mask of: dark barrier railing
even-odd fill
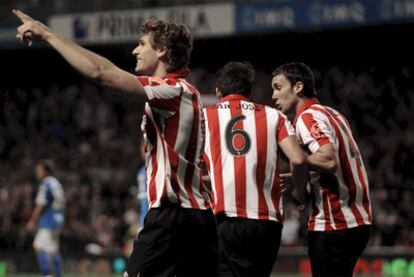
[[[358,262],[355,271],[358,276],[372,276],[407,277],[414,276],[414,248],[382,247],[368,248]],[[70,253],[63,256],[64,264],[64,271],[86,276],[92,273],[103,273],[101,274],[122,272],[125,267],[126,261],[126,257],[120,256],[98,256],[83,254]],[[297,247],[293,248],[283,248],[281,249],[273,270],[274,273],[291,274],[295,274],[299,276],[310,276],[311,269],[309,259],[307,255],[307,249],[302,247]],[[5,272],[15,273],[36,272],[38,271],[35,254],[32,252],[16,252],[12,250],[7,250],[0,253],[0,277],[5,276]]]

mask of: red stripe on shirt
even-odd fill
[[[326,115],[329,121],[334,128],[337,137],[339,141],[339,154],[343,178],[349,190],[349,195],[348,204],[350,208],[356,219],[358,225],[364,225],[363,219],[360,213],[355,204],[356,194],[356,184],[353,177],[353,173],[350,164],[345,147],[345,143],[338,125],[335,118],[325,109],[323,109],[316,107],[312,107],[312,109],[317,110],[321,112]]]
[[[335,229],[344,229],[348,228],[345,217],[342,211],[342,207],[340,201],[340,197],[339,186],[340,186],[335,175],[336,174],[323,172],[320,175],[320,183],[321,187],[325,190],[326,189],[327,195],[331,209],[334,219]]]
[[[347,228],[345,217],[341,209],[340,197],[339,192],[339,183],[334,179],[329,179],[329,183],[321,183],[321,185],[324,189],[324,207],[325,221],[328,217],[328,221],[330,221],[329,209],[327,211],[325,204],[325,200],[329,202],[333,216],[335,227],[335,229],[342,229]],[[317,125],[317,121],[313,117],[313,115],[309,113],[305,113],[302,117],[304,123],[309,132],[313,138],[317,140],[320,147],[328,143],[330,143],[328,137],[324,135]],[[332,228],[332,226],[328,226],[327,222],[324,228]],[[333,178],[337,178],[333,174],[332,175]],[[324,181],[322,177],[320,181]]]
[[[319,213],[320,212],[318,207],[316,204],[315,198],[313,196],[311,199],[312,211],[312,213],[309,220],[308,225],[308,229],[310,230],[314,230],[315,228],[316,217]],[[311,195],[314,195],[315,193],[313,186],[311,186]]]
[[[214,106],[206,108],[206,113],[209,131],[211,139],[210,140],[210,148],[212,163],[213,168],[214,166],[214,177],[215,191],[216,195],[214,197],[214,210],[215,214],[223,213],[225,211],[224,190],[222,171],[221,143],[220,134],[220,125],[218,111]]]
[[[138,76],[137,79],[141,84],[142,86],[146,86],[149,85],[149,80],[148,76]]]
[[[308,131],[313,138],[318,142],[319,146],[320,147],[321,147],[326,144],[330,143],[329,138],[321,131],[319,131],[315,128],[319,128],[315,119],[314,119],[312,114],[308,113],[303,113],[305,114],[301,115],[303,121]]]
[[[149,183],[148,192],[150,203],[150,208],[155,201],[156,201],[157,197],[156,181],[156,177],[158,169],[157,158],[157,149],[158,145],[155,131],[155,127],[152,121],[148,119],[146,132],[148,137],[155,137],[155,139],[152,139],[152,148],[150,152],[150,161],[152,166],[152,170]]]
[[[178,165],[179,160],[178,155],[174,150],[179,128],[181,96],[167,100],[170,106],[171,104],[171,110],[175,112],[171,117],[165,119],[165,126],[164,137],[167,144],[168,150],[168,156],[170,161],[171,171],[171,185],[172,189],[175,193],[179,204],[181,203],[180,194],[179,195],[180,189],[177,175]]]
[[[179,136],[178,131],[190,136],[192,132],[200,133],[198,129],[199,125],[195,126],[191,115],[183,119],[180,113],[180,105],[186,105],[186,109],[192,113],[194,109],[193,103],[189,102],[181,102],[181,98],[184,94],[190,97],[194,94],[199,95],[198,91],[192,86],[182,79],[176,78],[185,76],[179,73],[175,74],[168,74],[166,78],[144,76],[136,78],[143,85],[150,98],[146,107],[148,109],[148,120],[144,120],[142,125],[147,135],[149,145],[156,144],[152,157],[149,153],[147,163],[152,166],[154,162],[154,173],[150,174],[148,183],[153,185],[150,199],[153,207],[161,207],[165,201],[176,203],[181,201],[180,206],[188,208],[196,208],[205,209],[209,206],[206,199],[195,189],[202,191],[201,180],[196,174],[201,173],[200,166],[201,155],[199,150],[203,147],[198,143],[203,143],[204,137],[204,132],[201,137],[198,137],[194,147],[189,147],[189,145],[180,145],[180,149],[175,149],[175,145]],[[197,165],[193,161],[189,161],[184,157],[192,155],[188,151],[195,151],[192,156],[197,158]],[[183,171],[178,172],[178,164],[181,169],[181,162],[183,166]],[[187,195],[187,188],[195,194]],[[196,99],[199,107],[199,101]]]
[[[181,80],[188,86],[189,90],[193,95],[192,102],[194,109],[197,110],[198,121],[200,121],[200,123],[199,127],[202,128],[202,136],[205,137],[205,123],[204,121],[202,109],[199,101],[200,97],[201,97],[199,91],[185,80]],[[200,186],[199,191],[201,195],[209,194],[208,193],[208,191],[205,186],[202,180],[203,171],[204,170],[200,169]],[[203,156],[203,150],[205,149],[201,149],[201,151],[197,154],[200,156],[194,156],[194,161],[195,163],[197,159],[202,160]],[[210,208],[211,206],[210,201],[208,198],[204,197],[204,206]],[[197,150],[197,145],[195,145],[195,149],[194,150],[196,154]],[[200,168],[202,168],[201,165]]]
[[[204,205],[207,207],[211,207],[211,198],[212,192],[210,195],[210,192],[205,185],[203,181],[203,177],[204,169],[203,171],[204,164],[203,162],[205,161],[203,157],[204,157],[204,151],[205,145],[201,145],[199,155],[200,171],[199,175],[200,181],[200,190],[199,188],[200,195],[204,196]],[[204,114],[202,108],[200,111],[201,121],[200,127],[201,129],[201,134],[205,139],[206,133],[205,119]]]
[[[193,115],[192,130],[191,128],[190,138],[189,142],[187,146],[185,157],[189,162],[186,169],[185,176],[185,183],[184,185],[188,196],[191,203],[192,207],[199,208],[199,205],[195,199],[192,189],[193,187],[193,179],[195,167],[194,165],[197,146],[198,140],[198,130],[200,122],[199,123],[200,117],[200,111],[197,99],[197,97],[194,93],[192,96]]]
[[[279,168],[279,163],[277,162],[278,163],[276,167],[275,177],[274,178],[271,192],[271,196],[272,202],[274,206],[276,213],[276,218],[278,222],[282,223],[283,221],[283,219],[282,214],[280,208],[281,195],[280,188],[280,179],[279,175],[280,173]]]
[[[200,107],[198,104],[197,97],[194,93],[192,96],[193,115],[193,119],[191,133],[186,135],[190,135],[190,139],[188,143],[186,151],[186,156],[185,154],[186,159],[192,163],[194,163],[197,157],[196,158],[196,154],[198,139],[198,130],[200,123]]]
[[[368,217],[369,222],[372,222],[372,217],[371,206],[370,201],[368,197],[368,187],[367,182],[364,177],[362,173],[362,169],[361,169],[363,166],[362,157],[358,157],[356,160],[357,164],[357,168],[358,178],[363,187],[362,190],[362,196],[363,206]],[[358,149],[357,145],[353,137],[351,135],[348,139],[352,145],[354,149]],[[348,122],[344,116],[342,116],[343,120],[345,121],[346,127],[348,131],[348,134],[352,134],[350,126]],[[326,108],[331,115],[334,113],[329,109],[330,108]],[[343,122],[338,119],[339,123]]]
[[[180,189],[178,180],[177,176],[178,164],[178,156],[176,152],[169,146],[168,147],[168,153],[170,162],[171,170],[171,176],[170,183],[171,181],[171,186],[176,195],[179,204],[180,202],[181,204],[180,193]]]
[[[264,194],[264,185],[266,164],[267,154],[267,136],[268,136],[266,111],[264,106],[255,104],[255,123],[256,127],[257,155],[257,159],[256,178],[258,194],[258,203],[259,219],[269,219],[269,210],[267,206]]]
[[[170,102],[171,108],[170,110],[175,112],[174,113],[171,117],[165,119],[165,122],[164,127],[165,125],[164,137],[167,143],[170,147],[174,148],[178,134],[180,117],[180,109],[181,97],[176,97],[167,101]],[[161,108],[165,110],[165,107]]]
[[[279,116],[279,120],[277,129],[278,131],[277,141],[280,142],[285,138],[288,136],[289,136],[288,131],[286,127],[286,123],[285,118],[280,114],[282,113],[278,112]]]
[[[329,189],[325,187],[322,187],[322,192],[323,206],[325,222],[325,231],[330,231],[334,230],[331,224],[330,212],[329,207],[328,194],[329,196]],[[332,216],[335,218],[335,215]]]
[[[245,155],[241,156],[234,156],[234,175],[236,187],[235,188],[236,197],[237,215],[240,217],[247,217],[246,206],[246,166]],[[235,100],[230,102],[229,100],[231,117],[234,118],[234,117],[242,114],[241,101],[239,100]],[[234,129],[243,129],[243,120],[239,120],[234,126]],[[233,144],[237,137],[235,136],[231,139],[233,139]]]

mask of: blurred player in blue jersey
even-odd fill
[[[147,181],[146,174],[146,165],[144,164],[138,171],[137,175],[137,179],[138,191],[137,197],[139,204],[139,229],[141,230],[144,226],[144,220],[146,215],[148,211],[147,187],[146,182]],[[143,139],[140,144],[140,154],[143,161],[145,161],[145,143]]]
[[[30,219],[26,226],[29,231],[34,230],[37,224],[38,229],[33,244],[37,257],[40,269],[43,276],[51,276],[52,271],[58,277],[62,276],[62,263],[59,251],[59,241],[60,231],[64,221],[64,212],[65,202],[63,189],[61,183],[53,176],[54,172],[54,166],[52,161],[48,160],[42,160],[35,166],[35,174],[37,179],[41,182],[37,194],[35,201],[35,206]]]

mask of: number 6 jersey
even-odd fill
[[[216,215],[223,214],[229,217],[238,217],[254,219],[271,220],[283,223],[283,208],[281,198],[281,192],[279,180],[278,155],[279,150],[278,143],[288,136],[295,135],[292,125],[282,113],[271,107],[254,103],[242,95],[232,94],[225,97],[217,104],[204,108],[206,123],[206,135],[205,158],[211,179],[213,195],[213,210]]]

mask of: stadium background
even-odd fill
[[[288,61],[304,61],[316,72],[318,95],[323,102],[336,108],[347,116],[353,128],[368,170],[375,217],[374,230],[368,248],[356,268],[360,276],[414,276],[414,221],[413,204],[414,126],[413,53],[414,1],[405,0],[351,1],[195,1],[130,1],[8,0],[0,2],[0,58],[2,69],[0,87],[0,275],[15,276],[38,271],[32,247],[33,234],[25,232],[24,227],[30,214],[37,185],[33,175],[34,164],[37,159],[49,157],[56,161],[59,177],[64,185],[67,203],[66,221],[61,240],[65,271],[75,275],[114,274],[122,270],[130,241],[136,233],[138,203],[136,199],[136,172],[143,163],[138,154],[139,127],[144,103],[131,101],[115,91],[107,91],[85,80],[66,64],[58,54],[42,43],[32,49],[19,45],[14,38],[18,21],[11,16],[11,8],[19,8],[112,60],[119,66],[132,71],[136,61],[130,54],[135,45],[140,22],[151,15],[183,21],[191,27],[196,37],[191,62],[191,80],[199,88],[206,102],[214,101],[214,72],[229,60],[250,61],[258,71],[253,100],[271,105],[270,73],[277,66]],[[297,213],[288,201],[282,248],[274,270],[275,275],[307,276],[310,269],[306,254],[305,216]]]

